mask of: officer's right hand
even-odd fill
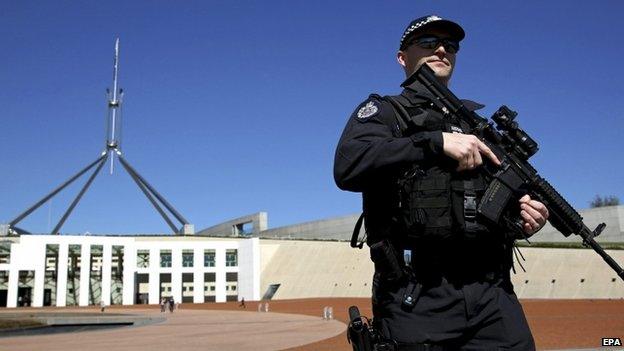
[[[483,163],[482,154],[489,158],[495,165],[500,165],[500,162],[496,156],[487,145],[486,145],[475,136],[466,134],[456,133],[451,133],[443,132],[443,150],[446,155],[459,162],[459,165],[456,171],[471,170]]]

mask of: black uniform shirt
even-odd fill
[[[397,172],[401,167],[419,162],[442,153],[442,131],[424,131],[415,133],[407,137],[401,137],[399,128],[392,105],[374,96],[372,96],[359,105],[349,119],[341,137],[335,154],[334,175],[337,186],[344,190],[363,192],[379,185],[379,180],[386,178],[390,174]],[[367,106],[375,112],[368,115],[363,109]]]
[[[450,131],[450,124],[445,128],[421,130],[407,136],[402,136],[393,107],[390,103],[382,99],[377,95],[372,95],[358,106],[350,117],[339,141],[335,155],[334,168],[334,180],[340,189],[363,193],[363,208],[366,215],[366,227],[369,234],[369,242],[381,238],[398,237],[394,227],[398,196],[396,181],[399,176],[413,165],[427,162],[440,163],[452,161],[443,152],[442,131]],[[401,85],[405,88],[398,98],[408,106],[417,106],[428,112],[440,115],[442,111],[433,104],[433,98],[421,84],[409,78]],[[473,102],[463,101],[468,109],[474,110],[483,106]]]

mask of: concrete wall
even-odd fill
[[[587,209],[580,211],[586,225],[593,231],[600,223],[606,223],[607,225],[603,232],[595,240],[599,242],[624,242],[624,206],[610,206],[591,209]],[[530,240],[534,242],[580,242],[580,238],[576,235],[572,235],[567,238],[557,231],[548,223],[540,232]]]
[[[516,292],[521,298],[615,298],[619,299],[624,298],[624,283],[610,267],[604,262],[600,256],[590,249],[556,249],[534,248],[525,248],[520,249],[527,260],[522,263],[528,272],[522,272],[516,264],[517,274],[512,277]],[[613,257],[620,265],[624,265],[624,250],[608,250],[607,253]]]
[[[344,242],[299,241],[291,240],[260,240],[261,261],[261,295],[265,292],[270,284],[281,284],[273,299],[284,299],[318,297],[365,297],[370,296],[373,267],[369,257],[368,249],[359,250],[350,248],[348,244]]]
[[[318,297],[369,297],[371,293],[371,284],[374,267],[369,257],[368,249],[353,249],[345,242],[332,242],[281,240],[260,240],[261,262],[261,295],[265,292],[270,284],[282,284],[273,299],[284,299]],[[589,249],[565,249],[521,248],[526,260],[523,264],[528,272],[523,272],[516,263],[517,274],[511,276],[519,298],[624,298],[624,283],[594,251]],[[607,251],[619,264],[624,264],[624,251]]]
[[[306,222],[298,224],[270,229],[262,231],[259,235],[263,238],[302,239],[317,240],[350,240],[354,226],[360,214],[357,214],[321,220]]]
[[[360,214],[354,214],[346,216],[308,222],[265,230],[259,233],[261,238],[291,239],[318,240],[341,240],[346,241],[350,240],[354,226]],[[604,222],[608,225],[603,232],[597,239],[598,242],[624,242],[624,206],[612,206],[599,208],[582,210],[580,213],[588,227],[593,230],[600,223]],[[573,235],[567,238],[557,231],[548,223],[540,232],[531,239],[531,241],[538,242],[581,242],[580,237]]]

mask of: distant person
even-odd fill
[[[239,307],[246,308],[244,296],[242,299],[241,297],[241,303],[240,301]]]
[[[106,306],[104,301],[102,300],[101,299],[100,305],[101,313],[104,313],[105,312],[105,308]]]
[[[170,297],[168,303],[169,301],[169,310],[171,314],[172,312],[173,314],[175,305],[174,298],[172,297]]]
[[[167,301],[165,297],[162,297],[160,301],[160,310],[161,312],[165,312],[166,310],[166,305]]]

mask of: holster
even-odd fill
[[[387,282],[397,282],[407,277],[406,267],[402,256],[399,256],[391,242],[385,239],[371,245],[370,246],[371,259],[373,262],[375,267],[375,271],[381,275],[379,276]]]

